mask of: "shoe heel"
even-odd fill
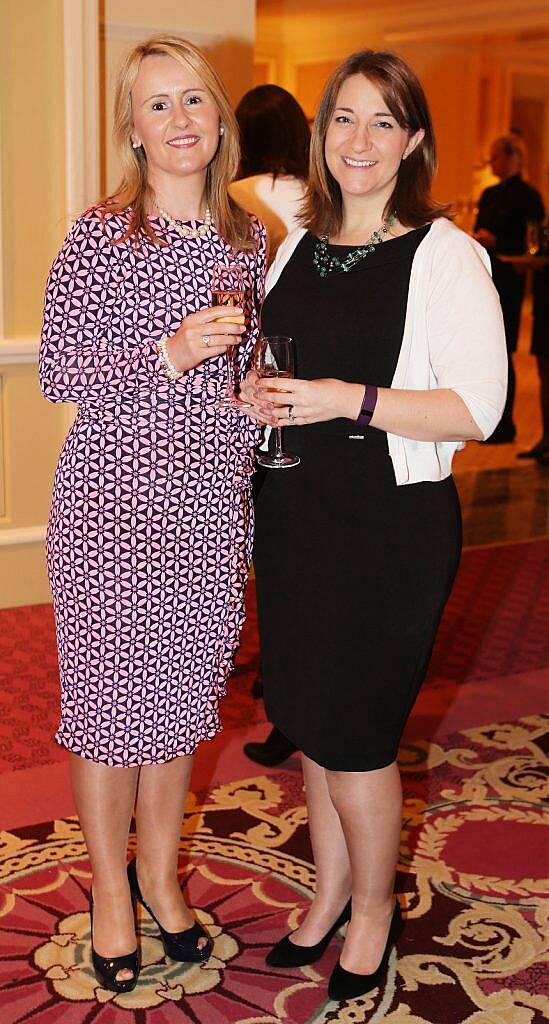
[[[212,940],[200,923],[196,921],[189,929],[174,933],[168,932],[160,923],[144,899],[140,889],[137,874],[136,862],[135,858],[129,862],[127,870],[130,889],[140,906],[147,911],[159,930],[165,954],[175,961],[185,963],[189,962],[202,963],[208,960],[211,955],[213,947]],[[206,938],[208,942],[201,948],[197,945],[202,938]]]
[[[377,969],[371,974],[366,975],[349,972],[342,967],[338,959],[329,981],[328,994],[329,999],[337,1001],[356,999],[379,987],[385,980],[388,970],[390,954],[402,931],[404,924],[399,903],[395,899],[395,905],[389,928],[386,945]]]
[[[334,935],[349,919],[351,915],[351,900],[349,899],[343,910],[325,936],[315,946],[300,946],[291,942],[290,934],[285,936],[271,949],[266,958],[266,964],[271,967],[277,967],[281,968],[306,966],[314,963],[322,957]]]

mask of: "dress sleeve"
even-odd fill
[[[52,402],[94,400],[114,393],[139,391],[145,387],[149,390],[165,378],[157,348],[158,338],[140,336],[137,310],[134,316],[134,330],[130,318],[119,315],[125,276],[122,267],[123,246],[114,245],[100,217],[92,211],[75,222],[52,266],[46,288],[40,351],[40,386],[45,397]]]
[[[481,246],[462,232],[457,231],[434,253],[431,275],[431,286],[427,309],[427,328],[431,367],[439,387],[455,391],[463,400],[485,439],[493,432],[503,413],[507,388],[507,358],[504,327],[499,298],[490,276],[488,257]]]

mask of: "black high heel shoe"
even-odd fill
[[[331,940],[342,925],[348,921],[351,915],[351,900],[350,898],[339,916],[324,937],[316,944],[312,946],[301,946],[291,942],[291,933],[280,940],[271,950],[266,958],[267,965],[273,967],[302,967],[313,963],[320,959],[326,950]]]
[[[274,726],[264,742],[249,742],[244,745],[243,750],[246,756],[253,761],[264,766],[273,767],[283,762],[297,750],[296,746],[289,740]]]
[[[93,896],[90,892],[89,904],[90,916],[90,935],[91,941],[92,963],[97,980],[102,988],[118,993],[130,992],[136,987],[140,968],[140,961],[138,949],[129,954],[115,957],[102,957],[95,950],[93,944],[93,913],[94,907]],[[134,974],[132,979],[117,980],[116,975],[123,970],[129,970]]]
[[[376,970],[370,974],[358,974],[345,970],[338,961],[333,971],[329,982],[328,995],[330,999],[340,1001],[358,998],[380,986],[384,980],[387,973],[390,953],[402,930],[403,922],[399,903],[396,901],[389,929],[386,945],[380,962]]]
[[[169,932],[163,928],[151,909],[143,898],[137,878],[136,861],[134,857],[128,865],[128,877],[131,891],[138,901],[148,912],[159,929],[165,954],[175,961],[182,962],[203,963],[210,957],[212,950],[212,940],[197,920],[189,929],[174,933]],[[207,942],[202,949],[198,945],[201,938],[206,938]]]

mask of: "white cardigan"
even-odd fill
[[[504,330],[499,298],[490,276],[490,261],[485,249],[444,217],[434,221],[429,231],[416,250],[412,264],[404,331],[399,358],[391,386],[396,389],[411,390],[452,389],[462,398],[485,439],[493,432],[502,414],[507,390],[507,360]],[[397,484],[442,480],[450,475],[453,456],[456,450],[464,447],[464,441],[417,441],[388,433],[388,445]],[[266,279],[266,295],[273,288],[305,232],[302,227],[288,235],[280,247]]]

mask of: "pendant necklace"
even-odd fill
[[[203,237],[210,232],[212,221],[212,215],[208,206],[205,210],[204,223],[198,227],[192,228],[181,222],[176,220],[168,213],[155,204],[155,206],[161,218],[165,220],[172,229],[182,237],[191,238]]]
[[[366,244],[353,250],[343,259],[329,252],[327,235],[320,236],[315,245],[313,262],[321,278],[325,278],[328,274],[336,272],[347,272],[370,253],[374,251],[378,245],[384,241],[389,229],[394,225],[397,217],[396,211],[386,219],[378,230],[374,231]]]

